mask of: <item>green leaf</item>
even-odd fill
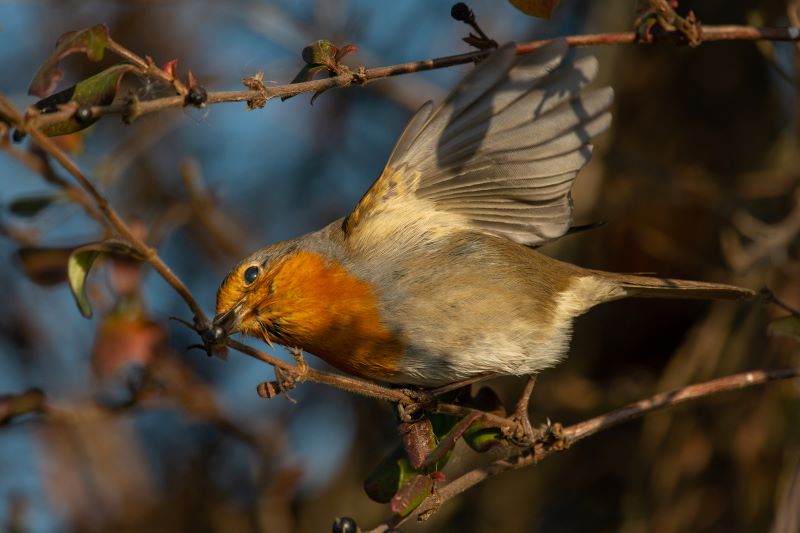
[[[105,25],[99,24],[87,29],[65,33],[58,40],[54,51],[44,64],[40,68],[35,75],[28,89],[29,94],[43,98],[50,95],[63,77],[63,73],[58,67],[60,60],[71,54],[82,52],[92,61],[100,61],[103,57],[108,38],[108,30]]]
[[[407,516],[427,498],[432,493],[434,482],[430,475],[416,475],[402,486],[391,500],[390,505],[391,511],[398,514],[403,517]]]
[[[82,106],[109,105],[114,100],[123,76],[128,72],[137,70],[131,65],[119,64],[110,67],[70,87],[39,101],[34,104],[42,113],[49,113],[58,111],[61,105],[72,102]],[[85,129],[96,122],[100,117],[81,116],[77,113],[66,120],[49,126],[42,131],[49,136],[64,135]]]
[[[64,199],[64,195],[59,192],[53,193],[51,192],[17,199],[11,202],[8,207],[10,212],[21,217],[33,217],[46,208],[55,203]]]
[[[509,445],[509,441],[505,437],[500,429],[485,423],[478,419],[470,425],[464,432],[463,437],[468,446],[477,452],[483,453],[492,449]],[[470,407],[501,416],[506,416],[506,412],[501,400],[497,395],[495,391],[488,387],[482,387],[475,396],[464,404]]]
[[[320,73],[327,72],[331,76],[340,72],[339,61],[345,56],[358,50],[357,46],[350,44],[345,45],[340,48],[326,40],[319,40],[307,46],[302,51],[302,58],[306,64],[304,66],[293,79],[290,83],[292,84],[310,81],[314,79]],[[314,93],[311,99],[311,105],[324,92],[324,89]],[[284,101],[293,96],[285,96],[280,99]]]
[[[396,493],[406,482],[417,474],[410,464],[403,448],[399,446],[369,473],[364,483],[364,490],[371,499],[379,503],[389,503]]]
[[[358,46],[351,44],[347,44],[338,49],[335,55],[335,60],[338,62],[343,58],[349,54],[354,53],[358,51]]]
[[[78,250],[69,257],[67,269],[68,278],[72,292],[81,313],[84,317],[89,318],[92,316],[92,309],[87,297],[85,287],[87,277],[96,258],[100,255],[100,251],[90,250]]]
[[[305,62],[310,65],[326,65],[335,64],[338,48],[329,41],[325,40],[319,40],[305,47],[302,51],[302,57]]]
[[[520,11],[528,15],[536,17],[548,19],[551,17],[552,11],[556,8],[560,1],[561,0],[508,0],[512,5]]]
[[[496,448],[508,446],[510,442],[505,438],[500,429],[492,427],[485,427],[479,422],[475,422],[470,427],[463,435],[464,440],[470,448],[479,453],[483,453]]]
[[[87,318],[92,317],[92,309],[86,293],[86,280],[93,265],[99,256],[105,254],[117,256],[128,257],[139,260],[144,259],[131,245],[123,241],[113,240],[109,240],[87,245],[75,249],[69,257],[67,268],[67,275],[70,286],[77,305],[82,315]]]
[[[772,335],[792,338],[795,340],[800,342],[800,315],[794,314],[771,321],[768,327],[768,332]]]

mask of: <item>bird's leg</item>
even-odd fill
[[[514,439],[527,444],[532,444],[538,437],[539,432],[534,430],[531,424],[528,412],[529,408],[530,400],[536,381],[536,375],[530,375],[516,404],[515,410],[512,419],[516,422],[516,426],[512,435]]]
[[[297,368],[295,374],[295,381],[303,381],[305,378],[309,368],[307,363],[305,362],[302,349],[295,347],[290,350],[290,352],[293,358],[297,364]]]
[[[397,389],[410,399],[410,401],[401,401],[396,403],[397,414],[399,419],[403,422],[410,422],[416,420],[424,416],[424,410],[437,402],[437,398],[427,389],[407,387],[402,387]]]

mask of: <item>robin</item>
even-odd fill
[[[344,372],[384,382],[432,387],[484,374],[529,375],[560,362],[568,350],[573,319],[597,304],[631,296],[679,298],[732,299],[754,296],[754,291],[728,285],[589,270],[550,258],[533,249],[570,231],[572,208],[570,190],[578,172],[591,158],[590,138],[609,128],[613,89],[583,90],[596,74],[598,62],[591,56],[572,62],[565,61],[566,43],[561,39],[527,56],[517,56],[513,44],[501,48],[473,69],[439,107],[425,103],[402,132],[384,170],[349,215],[313,233],[261,248],[235,266],[219,288],[214,326],[223,336],[238,332],[312,353]]]

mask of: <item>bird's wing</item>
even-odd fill
[[[598,61],[592,56],[572,63],[563,61],[568,48],[564,40],[558,40],[528,55],[517,57],[513,43],[502,47],[473,69],[438,108],[427,102],[413,117],[399,138],[384,170],[343,223],[344,232],[349,236],[391,219],[398,224],[409,215],[440,225],[452,225],[501,236],[526,245],[538,245],[562,236],[570,228],[572,209],[570,190],[577,173],[589,160],[591,153],[590,139],[607,128],[612,120],[608,110],[613,98],[613,89],[582,90],[596,75]],[[392,211],[404,213],[402,217],[387,217]]]

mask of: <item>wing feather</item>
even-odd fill
[[[572,207],[570,191],[578,171],[590,160],[591,138],[607,129],[611,121],[610,106],[614,97],[612,89],[583,90],[596,76],[598,65],[592,56],[571,63],[564,60],[567,49],[565,40],[557,40],[528,56],[517,56],[514,44],[502,47],[473,69],[437,109],[429,101],[417,112],[401,135],[383,172],[343,224],[348,236],[361,226],[376,222],[382,214],[420,200],[425,207],[454,216],[434,218],[438,224],[447,223],[500,236],[528,245],[539,245],[567,233],[571,223]]]

